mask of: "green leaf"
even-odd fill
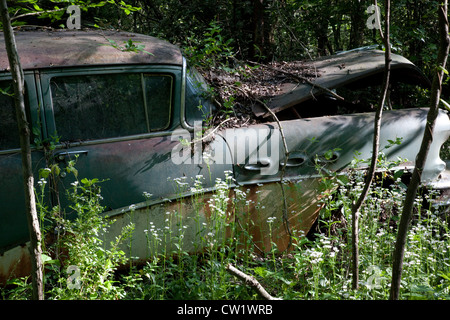
[[[0,93],[7,96],[13,97],[14,95],[13,91],[12,93],[11,90],[11,86],[6,87],[8,88],[2,89],[0,87]]]
[[[32,129],[32,133],[37,136],[40,136],[41,132],[40,128],[38,127],[33,127]]]
[[[404,173],[404,170],[402,169],[400,170],[395,171],[394,175],[393,179],[394,177],[394,180],[398,180],[396,179],[401,178]]]
[[[49,175],[51,172],[52,171],[48,168],[43,168],[39,170],[39,174],[40,178],[42,178],[47,179]]]
[[[53,259],[49,256],[45,254],[41,253],[41,259],[44,264],[47,260],[48,261]]]
[[[93,185],[99,181],[97,178],[95,178],[91,180],[87,179],[88,178],[83,178],[81,181],[85,187],[89,187]]]
[[[440,99],[440,101],[449,112],[450,112],[450,104],[445,101],[446,100]]]
[[[60,263],[60,261],[55,259],[53,259],[49,256],[45,254],[41,253],[41,259],[43,264],[46,265],[56,264],[59,265]]]
[[[450,273],[446,274],[441,271],[437,273],[439,274],[438,275],[443,278],[449,281],[450,281]]]
[[[450,75],[449,74],[448,70],[441,66],[439,66],[436,68],[440,71],[443,71],[446,75]]]
[[[75,167],[71,166],[67,166],[69,167],[66,167],[66,172],[68,173],[72,173],[77,179],[78,175],[78,171]]]
[[[59,175],[61,170],[57,164],[53,164],[51,167],[51,172],[56,176],[58,176]]]
[[[266,268],[262,267],[256,267],[252,270],[254,270],[255,274],[263,278],[267,276],[268,273],[270,273]]]
[[[337,183],[344,186],[348,184],[350,180],[348,176],[344,175],[342,175],[337,176]]]

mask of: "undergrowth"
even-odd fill
[[[71,220],[61,216],[59,208],[46,208],[44,197],[45,180],[41,180],[37,191],[44,234],[53,236],[53,243],[44,247],[45,259],[45,299],[52,299],[259,299],[258,295],[244,283],[226,271],[226,265],[232,264],[244,272],[255,277],[272,296],[287,299],[385,299],[389,297],[392,257],[396,234],[396,228],[402,209],[406,186],[402,169],[393,172],[381,171],[361,210],[360,225],[360,285],[358,290],[351,290],[351,204],[362,189],[364,171],[352,168],[344,175],[329,174],[322,170],[323,189],[328,192],[320,199],[322,208],[315,227],[307,235],[292,230],[292,245],[289,251],[280,252],[274,242],[265,255],[256,249],[252,238],[245,225],[247,209],[251,205],[245,189],[236,188],[230,193],[233,180],[229,172],[225,172],[225,179],[216,181],[215,191],[207,197],[202,185],[203,177],[197,176],[191,188],[184,179],[174,179],[181,192],[190,191],[190,200],[196,214],[189,218],[183,217],[181,209],[168,212],[163,225],[149,224],[145,231],[150,257],[144,265],[136,265],[127,262],[128,254],[123,245],[134,231],[131,223],[113,243],[105,243],[104,236],[113,222],[102,217],[100,181],[86,179],[73,183],[69,195],[76,218]],[[450,282],[450,236],[447,212],[433,208],[431,199],[434,192],[423,192],[415,202],[415,216],[409,232],[403,271],[401,299],[448,299]],[[3,299],[31,299],[31,286],[27,278],[13,279],[1,290]],[[230,202],[241,209],[232,220],[229,210]],[[384,168],[393,170],[395,164],[385,162],[381,154],[379,163],[384,163]],[[200,214],[207,206],[211,217],[206,221]],[[276,218],[269,218],[266,222],[271,230]],[[185,237],[188,232],[193,232],[194,238]]]

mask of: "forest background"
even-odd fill
[[[365,46],[376,46],[383,49],[383,43],[377,29],[367,27],[374,24],[374,12],[368,8],[375,3],[371,0],[251,0],[247,1],[229,0],[152,0],[146,1],[130,0],[125,2],[117,0],[93,1],[17,0],[10,3],[13,24],[17,29],[21,25],[61,28],[67,28],[68,13],[63,9],[55,12],[55,8],[62,8],[65,2],[69,6],[73,1],[82,6],[81,17],[81,27],[122,30],[150,35],[165,39],[180,46],[192,63],[212,62],[208,58],[214,56],[213,62],[216,63],[216,57],[229,58],[245,61],[267,62],[276,61],[309,60],[317,57]],[[391,3],[390,40],[392,53],[402,55],[419,67],[431,81],[438,50],[438,20],[436,14],[437,1],[419,0],[398,0]],[[381,17],[380,22],[383,26],[384,2],[378,1]],[[444,83],[442,96],[445,101],[448,97],[448,83]],[[28,13],[38,13],[15,20],[14,15]]]
[[[126,2],[116,0],[116,5],[93,7],[81,12],[81,26],[123,30],[156,36],[177,44],[184,48],[189,46],[196,47],[215,35],[211,35],[211,29],[220,30],[220,39],[231,48],[235,57],[242,60],[263,61],[308,59],[368,45],[383,44],[376,29],[370,29],[366,26],[373,13],[368,13],[367,8],[373,4],[373,0],[252,0],[248,1],[228,0],[154,0],[144,1],[130,0]],[[391,35],[392,52],[403,55],[409,59],[427,74],[437,57],[438,35],[436,11],[437,1],[419,0],[397,0],[391,4]],[[55,28],[66,27],[65,20],[69,17],[65,11],[61,11],[56,15],[42,14],[38,16],[32,15],[15,22],[15,25],[36,25]],[[31,1],[11,1],[10,7],[16,9],[22,6],[24,10],[35,11],[35,5],[42,11],[55,9],[55,2],[61,7],[65,1],[69,6],[72,1],[33,0]],[[383,16],[384,9],[382,0],[378,5]]]

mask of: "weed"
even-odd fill
[[[201,40],[197,36],[187,37],[186,43],[184,47],[184,51],[191,64],[199,67],[203,67],[207,68],[212,67],[228,68],[230,60],[235,56],[231,44],[234,39],[225,39],[222,34],[222,28],[216,21],[212,21],[204,34]]]

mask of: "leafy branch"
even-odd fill
[[[19,20],[33,16],[38,16],[38,18],[49,18],[53,22],[63,19],[63,15],[66,13],[67,7],[62,8],[57,5],[45,8],[40,6],[37,0],[21,0],[16,2],[20,5],[9,8],[9,10],[11,17],[10,19],[14,26],[24,25],[24,22]],[[69,5],[77,5],[81,10],[86,11],[91,8],[102,7],[108,5],[113,5],[119,8],[127,15],[129,15],[133,12],[141,10],[141,7],[136,7],[129,4],[122,0],[120,1],[110,0],[102,1],[95,3],[91,1],[73,0],[50,0],[51,3],[66,3]]]

